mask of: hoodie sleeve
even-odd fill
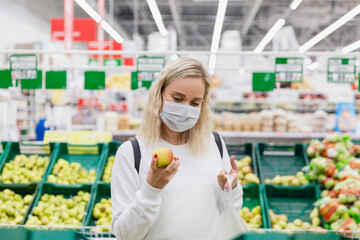
[[[112,211],[112,230],[117,239],[126,240],[130,239],[139,240],[144,238],[153,222],[155,221],[159,212],[161,203],[161,196],[160,198],[161,189],[156,189],[149,185],[146,181],[141,185],[138,174],[134,166],[134,158],[133,149],[129,140],[120,146],[116,154],[112,172],[111,183]]]

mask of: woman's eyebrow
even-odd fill
[[[179,92],[173,91],[172,92],[172,93],[177,94],[183,97],[185,97],[185,95]]]

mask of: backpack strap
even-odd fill
[[[135,168],[139,175],[140,162],[141,160],[141,154],[139,144],[137,139],[135,138],[131,139],[130,141],[133,147],[134,159],[134,164]]]
[[[214,136],[215,140],[216,143],[220,153],[221,158],[223,158],[223,148],[221,139],[219,134],[217,134],[219,133],[215,131],[213,132],[212,132]]]

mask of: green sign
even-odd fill
[[[8,88],[12,86],[12,83],[11,74],[10,70],[1,70],[0,73],[0,88],[8,89]]]
[[[67,77],[66,75],[66,71],[47,71],[46,73],[46,77],[45,88],[48,89],[66,89],[66,81]]]
[[[104,65],[107,66],[121,66],[122,64],[122,63],[121,59],[104,59]]]
[[[356,59],[354,58],[348,59],[350,58],[329,58],[328,61],[328,82],[339,83],[354,83],[355,79],[356,71],[356,64],[355,66]]]
[[[253,78],[252,83],[253,87],[253,91],[271,91],[274,89],[275,85],[275,75],[274,73],[266,72],[253,72]]]
[[[37,78],[35,79],[22,79],[21,82],[21,89],[41,89],[42,87],[42,71],[37,71]]]
[[[275,65],[275,77],[276,81],[281,82],[302,82],[303,74],[303,58],[276,58]]]
[[[137,58],[137,65],[138,79],[139,81],[143,81],[145,82],[150,81],[150,85],[151,85],[151,81],[158,79],[163,68],[164,68],[165,62],[165,58],[163,57],[152,57],[142,56]]]
[[[14,79],[36,79],[37,77],[37,58],[35,54],[14,54],[10,56],[9,60],[10,64],[11,78]]]
[[[101,71],[86,71],[85,74],[85,80],[84,89],[89,90],[101,90],[105,89],[105,72]]]
[[[139,82],[137,76],[137,71],[133,72],[131,72],[131,90],[135,90],[138,89],[139,86],[138,85]]]

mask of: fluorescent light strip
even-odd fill
[[[164,25],[162,19],[161,15],[155,0],[147,0],[149,7],[154,19],[159,31],[162,35],[166,35],[167,34],[167,30],[166,30]]]
[[[210,54],[209,63],[209,67],[210,71],[214,71],[216,64],[216,54],[212,53],[214,54]]]
[[[272,40],[275,35],[281,28],[285,23],[285,20],[283,19],[278,19],[277,21],[265,36],[263,39],[256,48],[255,47],[254,53],[258,54],[262,52],[267,44]]]
[[[119,33],[112,28],[104,19],[101,23],[101,27],[113,38],[116,42],[121,43],[124,41],[123,37],[121,37]]]
[[[295,0],[291,3],[290,7],[292,10],[296,10],[296,9],[300,4],[303,0]]]
[[[222,29],[228,0],[219,0],[219,1],[216,18],[214,28],[211,47],[211,52],[213,53],[217,53],[219,46]]]
[[[360,40],[358,41],[357,41],[347,46],[342,49],[342,53],[345,54],[349,53],[359,48],[360,48]]]
[[[345,15],[329,26],[321,32],[307,42],[299,48],[299,53],[303,53],[308,50],[323,39],[339,28],[343,25],[345,24],[353,18],[360,13],[360,5],[357,5],[356,7],[347,13]]]
[[[310,70],[314,70],[318,68],[319,66],[319,62],[315,61],[317,62],[313,62],[312,64],[308,65],[308,69]]]
[[[88,3],[84,0],[75,0],[75,1],[86,13],[98,23],[101,21],[101,17]]]

